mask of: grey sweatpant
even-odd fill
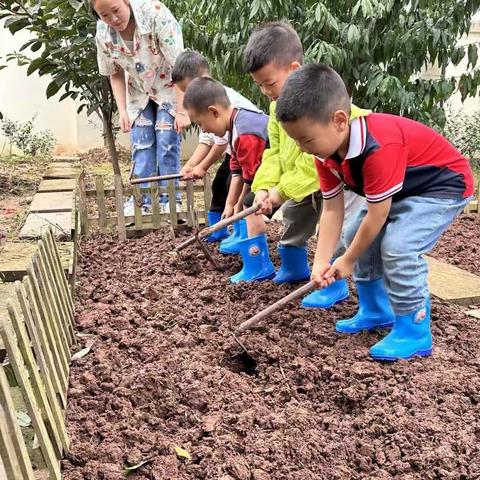
[[[306,246],[307,241],[315,234],[322,207],[322,199],[321,192],[318,191],[306,197],[299,202],[288,200],[282,207],[284,231],[279,243],[284,246],[296,246],[301,247]],[[351,219],[365,203],[365,199],[354,193],[345,189],[344,194],[345,208],[344,227],[342,231],[342,237],[336,247],[335,256],[343,254],[345,250],[343,239],[343,232]]]

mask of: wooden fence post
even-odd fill
[[[104,182],[103,177],[100,175],[95,176],[96,194],[96,202],[98,207],[99,215],[99,228],[102,233],[106,233],[107,229],[107,219],[105,199]]]
[[[117,229],[119,238],[121,241],[125,241],[127,237],[126,234],[126,229],[124,212],[123,207],[124,209],[123,190],[122,179],[120,175],[116,174],[114,178],[115,194],[115,199],[117,215]]]
[[[85,176],[83,172],[82,172],[78,180],[79,202],[79,213],[80,217],[81,233],[88,236],[88,212],[87,199],[85,187]]]

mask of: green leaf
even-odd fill
[[[468,60],[469,64],[472,68],[475,67],[478,59],[478,49],[476,44],[470,44],[468,47]]]
[[[38,58],[33,60],[30,64],[27,70],[27,76],[31,75],[33,73],[40,68],[40,66],[46,63],[47,63],[45,59],[41,57]]]
[[[191,461],[191,457],[188,451],[180,447],[176,446],[175,449],[175,451],[178,457],[187,459]]]
[[[135,472],[142,467],[151,462],[152,459],[146,459],[137,464],[132,466],[128,466],[124,467],[124,471],[126,477],[127,476]]]
[[[61,87],[61,85],[57,84],[54,79],[47,87],[46,93],[47,99],[53,96],[58,92]]]

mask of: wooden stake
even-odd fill
[[[187,211],[187,222],[188,226],[192,228],[194,225],[194,219],[193,215],[194,205],[194,190],[193,181],[187,179],[186,186]]]
[[[142,207],[143,202],[139,187],[136,184],[133,188],[134,204],[135,227],[135,229],[140,230],[143,228]]]
[[[205,220],[207,217],[207,213],[210,209],[212,198],[212,183],[211,176],[209,172],[207,172],[204,177],[204,193],[205,215]]]
[[[156,176],[141,178],[135,178],[130,180],[130,184],[134,185],[142,183],[156,182],[169,180],[176,179],[181,179],[183,178],[182,174],[167,174],[169,175]]]
[[[121,241],[126,241],[126,230],[124,210],[123,211],[124,206],[122,178],[118,173],[114,177],[115,195],[115,199],[117,215],[117,229],[120,242]]]
[[[104,181],[102,175],[95,176],[96,194],[96,202],[98,207],[99,215],[99,228],[102,233],[106,233],[107,229],[107,217],[105,200]]]
[[[59,463],[56,457],[55,451],[49,436],[38,405],[36,401],[34,392],[30,383],[29,376],[21,355],[16,345],[15,336],[10,327],[6,322],[0,323],[0,335],[6,348],[16,378],[22,391],[24,400],[36,434],[46,464],[50,475],[50,480],[60,480],[61,477],[60,472]]]
[[[275,303],[263,310],[244,322],[238,327],[236,328],[235,333],[237,335],[255,326],[261,321],[273,313],[283,308],[289,303],[302,297],[310,292],[315,289],[313,282],[308,282],[307,284],[301,287]]]
[[[150,191],[151,191],[152,207],[152,220],[153,228],[158,229],[161,227],[160,208],[159,201],[159,188],[157,183],[152,183]]]
[[[168,193],[168,197],[170,214],[170,222],[172,226],[176,226],[178,223],[177,219],[176,202],[176,189],[175,180],[169,180],[167,189]]]
[[[0,452],[6,472],[8,480],[35,480],[32,466],[22,434],[16,418],[16,409],[11,396],[10,389],[4,367],[0,365]]]
[[[68,385],[68,373],[67,362],[62,350],[58,346],[56,335],[52,328],[48,313],[44,302],[37,278],[33,270],[33,266],[29,265],[27,268],[28,275],[25,284],[32,308],[35,322],[40,333],[43,327],[44,336],[47,341],[46,345],[51,353],[53,362],[59,381],[59,393],[63,398],[64,405],[66,405],[65,395]]]
[[[79,205],[79,209],[81,229],[81,233],[88,236],[88,227],[89,229],[88,220],[88,209],[86,192],[85,185],[85,176],[83,171],[79,178],[78,183],[79,198],[80,202]]]

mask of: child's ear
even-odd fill
[[[208,110],[214,117],[214,118],[218,118],[219,116],[219,111],[217,107],[215,106],[210,106],[209,105]]]
[[[338,132],[343,132],[348,128],[349,122],[349,116],[346,111],[340,110],[336,110],[332,116],[332,120]]]
[[[301,64],[297,61],[295,61],[291,63],[289,67],[289,70],[292,72],[301,67]]]

